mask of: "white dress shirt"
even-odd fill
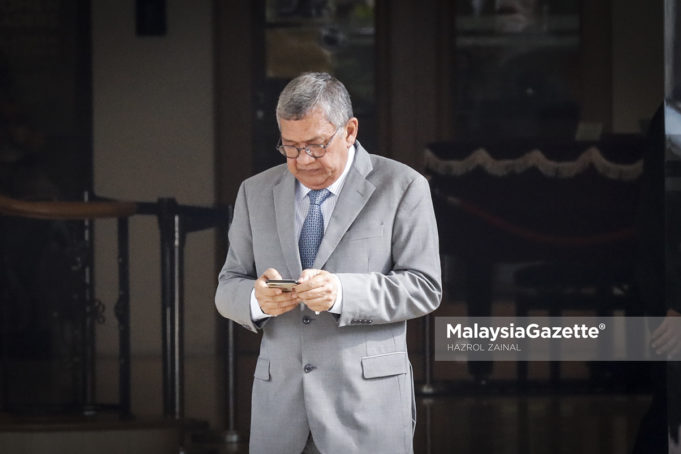
[[[332,193],[320,206],[324,222],[324,230],[325,232],[348,173],[354,160],[355,152],[355,147],[353,144],[348,150],[348,158],[344,169],[341,175],[336,181],[326,188]],[[295,211],[294,225],[295,233],[295,238],[299,238],[303,224],[308,212],[310,202],[307,196],[311,190],[296,180]],[[250,306],[251,318],[255,322],[272,316],[263,312],[255,296],[255,291],[251,292]],[[340,280],[334,276],[337,284],[338,291],[335,302],[328,312],[340,314],[342,306],[342,286]],[[301,303],[301,310],[305,308]]]

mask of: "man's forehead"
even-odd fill
[[[285,140],[308,140],[324,138],[335,129],[334,125],[323,117],[311,116],[309,115],[299,120],[287,120],[281,119],[279,124],[281,137]]]

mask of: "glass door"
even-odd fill
[[[355,115],[359,120],[359,140],[367,149],[376,152],[377,134],[375,76],[375,11],[374,2],[369,0],[338,1],[334,0],[263,0],[256,12],[255,40],[256,56],[254,80],[255,86],[253,141],[254,147],[252,170],[256,173],[282,162],[283,158],[274,149],[279,136],[275,115],[275,111],[278,95],[288,82],[302,72],[319,71],[331,73],[346,85],[352,99]]]
[[[667,309],[675,311],[677,316],[681,309],[681,54],[681,31],[679,27],[681,23],[681,8],[676,0],[665,0],[665,88],[664,117],[665,132],[665,181],[666,269]]]

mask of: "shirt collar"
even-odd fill
[[[354,144],[348,148],[348,157],[343,171],[340,177],[336,181],[326,188],[334,195],[337,196],[341,191],[347,175],[353,163],[356,149]],[[297,201],[302,200],[312,190],[299,182],[301,181],[296,180],[296,197]]]

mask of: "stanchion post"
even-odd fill
[[[429,314],[423,317],[423,333],[424,331],[423,344],[424,382],[420,388],[420,393],[425,395],[433,394],[435,390],[432,381],[432,357],[431,334],[431,315]]]
[[[177,202],[170,198],[161,198],[158,202],[158,218],[161,237],[161,268],[162,329],[163,391],[164,415],[178,420],[184,418],[184,384],[183,379],[184,369],[183,346],[183,252],[185,236],[182,220]]]
[[[97,316],[97,307],[94,295],[93,264],[93,221],[89,219],[83,219],[83,238],[86,254],[83,258],[82,267],[84,285],[83,306],[81,357],[81,402],[83,414],[90,415],[96,413],[95,404],[95,323]],[[86,203],[90,200],[90,191],[84,191],[83,198]]]
[[[235,329],[233,320],[228,320],[227,323],[227,408],[228,412],[227,419],[227,430],[223,437],[226,443],[235,443],[239,441],[239,436],[236,427],[236,407],[235,394],[236,390],[235,385],[236,354],[235,349]]]
[[[173,296],[172,301],[173,305],[172,350],[172,366],[173,384],[174,412],[173,417],[178,420],[184,418],[184,308],[184,232],[182,222],[182,218],[178,212],[173,217],[173,255],[174,259],[173,268]]]
[[[173,373],[174,367],[173,345],[174,339],[173,322],[175,318],[174,309],[175,276],[174,269],[175,257],[173,244],[174,218],[177,211],[177,204],[175,200],[170,198],[159,198],[158,203],[158,217],[161,246],[161,310],[162,332],[162,347],[163,411],[165,417],[174,417],[176,410],[173,394],[175,386]]]
[[[122,418],[129,417],[131,413],[131,362],[130,339],[130,313],[129,302],[130,298],[129,279],[129,226],[127,217],[120,217],[117,224],[118,246],[118,278],[119,284],[118,299],[114,309],[118,321],[119,335],[119,411]]]

